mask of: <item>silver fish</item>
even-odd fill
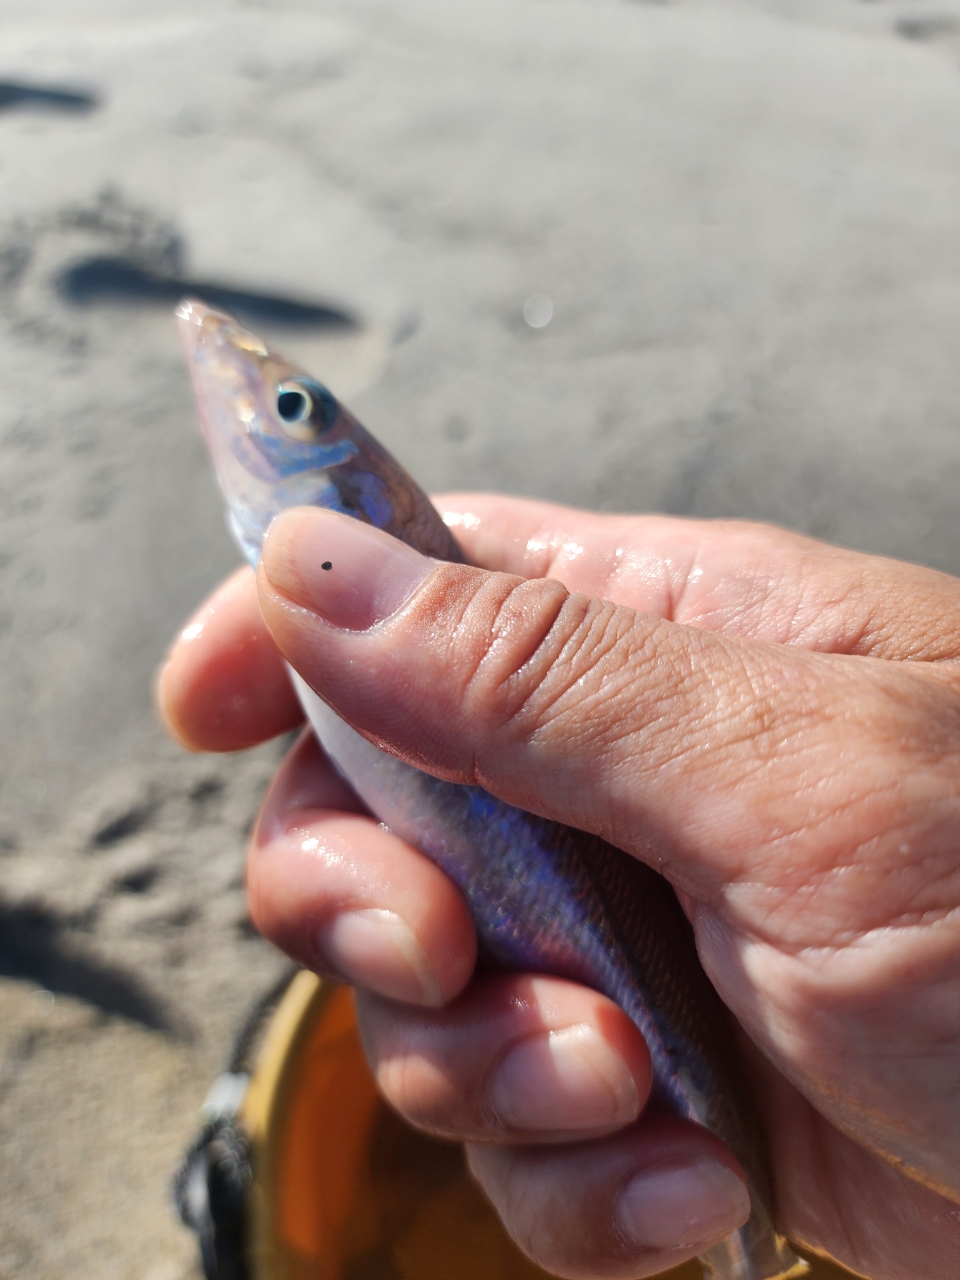
[[[719,1280],[785,1280],[807,1270],[773,1228],[770,1212],[770,1177],[753,1110],[744,1096],[729,1016],[699,965],[690,927],[665,879],[602,839],[520,811],[479,788],[439,780],[377,749],[336,716],[294,672],[306,714],[326,751],[374,815],[436,862],[460,888],[469,904],[484,954],[509,969],[552,973],[586,984],[612,998],[638,1026],[650,1050],[654,1080],[651,1103],[707,1127],[731,1148],[748,1174],[752,1211],[748,1222],[700,1258],[708,1274]],[[294,505],[322,505],[375,525],[436,559],[463,561],[460,550],[426,495],[327,389],[229,316],[189,299],[177,311],[203,431],[227,506],[230,526],[247,560],[256,565],[265,533],[277,512]]]

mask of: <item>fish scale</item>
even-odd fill
[[[614,1000],[641,1030],[650,1052],[654,1078],[650,1106],[668,1110],[708,1128],[729,1146],[746,1172],[752,1204],[749,1221],[700,1257],[706,1272],[717,1280],[785,1280],[807,1270],[772,1225],[769,1173],[756,1117],[744,1092],[735,1052],[736,1029],[699,963],[690,926],[669,884],[654,870],[599,838],[509,806],[481,788],[440,780],[378,749],[338,717],[295,672],[291,672],[308,718],[329,757],[375,816],[440,866],[467,899],[484,956],[506,968],[553,974],[588,985]],[[255,565],[268,526],[279,511],[293,505],[321,505],[373,524],[435,559],[462,562],[462,552],[428,498],[381,445],[316,381],[226,314],[189,300],[177,310],[202,427],[239,546]]]

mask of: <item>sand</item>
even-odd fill
[[[192,1274],[192,1243],[168,1211],[166,1178],[243,1007],[283,963],[248,927],[242,891],[243,842],[279,745],[236,759],[187,759],[163,739],[151,711],[150,676],[174,630],[235,559],[198,439],[169,311],[180,290],[217,288],[333,385],[428,487],[500,488],[601,508],[766,518],[853,546],[960,571],[960,4],[955,0],[711,0],[656,4],[574,0],[367,0],[261,4],[5,0],[0,7],[0,1069],[0,1277],[178,1280]]]

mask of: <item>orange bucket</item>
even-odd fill
[[[362,1052],[350,990],[303,971],[293,980],[272,1017],[239,1115],[250,1144],[252,1179],[247,1208],[248,1263],[253,1280],[546,1280],[547,1274],[527,1259],[508,1238],[491,1207],[469,1176],[459,1146],[419,1134],[397,1117],[381,1100]],[[838,1280],[851,1274],[831,1263],[810,1257],[810,1280]],[[692,1261],[663,1275],[670,1280],[702,1280],[700,1264]]]

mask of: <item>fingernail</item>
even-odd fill
[[[317,942],[323,957],[348,981],[371,989],[392,999],[436,1007],[442,1003],[442,994],[426,954],[409,925],[397,914],[387,910],[363,909],[338,913],[318,930]]]
[[[489,1103],[499,1120],[510,1129],[538,1131],[592,1130],[628,1123],[639,1115],[640,1101],[636,1083],[624,1059],[590,1025],[578,1025],[529,1037],[514,1046],[500,1063],[490,1081],[487,1092]]]
[[[354,631],[364,631],[397,611],[435,566],[434,562],[394,538],[354,518],[318,508],[297,508],[281,513],[273,523],[263,546],[262,563],[267,579],[279,593],[338,627]]]
[[[746,1221],[750,1211],[749,1193],[743,1182],[731,1169],[717,1161],[706,1159],[684,1167],[661,1170],[648,1170],[634,1177],[626,1186],[620,1196],[616,1212],[616,1222],[621,1234],[641,1247],[665,1249],[704,1245],[721,1238]]]

